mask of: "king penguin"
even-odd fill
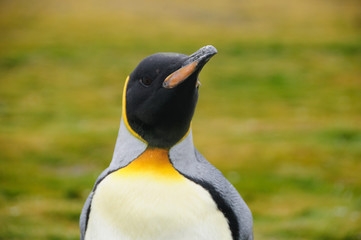
[[[122,118],[112,160],[108,168],[101,173],[85,203],[80,218],[81,239],[90,240],[233,240],[253,239],[253,222],[251,212],[237,191],[225,177],[199,153],[193,144],[191,126],[191,122],[198,98],[199,86],[198,76],[203,67],[218,50],[209,44],[190,55],[174,53],[159,53],[151,55],[142,60],[132,73],[127,77],[123,92]]]

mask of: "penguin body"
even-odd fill
[[[98,178],[85,204],[80,218],[81,238],[86,240],[97,239],[140,239],[144,240],[159,239],[198,239],[202,240],[223,239],[253,239],[251,212],[236,190],[215,167],[210,164],[194,147],[190,125],[198,96],[198,75],[203,65],[217,52],[212,46],[206,46],[190,56],[178,54],[169,54],[153,55],[142,61],[126,81],[123,96],[123,113],[113,158],[110,165]],[[143,73],[148,79],[144,79]]]
[[[218,239],[231,240],[231,235],[227,221],[222,212],[218,210],[216,205],[208,191],[192,181],[184,177],[174,169],[168,158],[168,151],[163,149],[148,149],[126,167],[115,171],[101,181],[93,198],[86,239],[207,239]]]

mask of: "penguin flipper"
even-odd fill
[[[80,217],[79,225],[80,227],[80,239],[82,240],[85,238],[85,234],[88,220],[90,211],[90,208],[94,192],[92,191],[89,195],[83,207]]]
[[[180,142],[171,149],[169,155],[170,160],[177,171],[190,180],[198,184],[208,191],[216,203],[218,208],[224,215],[227,218],[232,235],[234,240],[253,240],[253,223],[252,214],[245,202],[231,183],[224,177],[222,173],[204,158],[193,145],[191,132],[184,140]]]
[[[253,240],[253,221],[251,212],[246,204],[234,186],[226,179],[222,173],[204,158],[198,150],[194,148],[197,161],[199,165],[200,175],[193,180],[208,190],[218,207],[223,213],[227,219],[234,239],[241,240]]]
[[[79,225],[80,227],[80,240],[84,240],[88,222],[91,209],[91,205],[94,194],[99,183],[108,175],[112,172],[109,168],[108,168],[104,170],[98,177],[90,194],[89,194],[87,199],[83,207],[80,217]]]
[[[111,173],[119,169],[124,167],[144,152],[147,147],[145,143],[135,137],[130,133],[125,124],[123,118],[121,118],[121,121],[117,140],[114,152],[113,158],[109,167],[102,172],[97,179],[92,190],[87,199],[82,210],[79,223],[80,227],[81,236],[80,240],[84,240],[90,213],[92,201],[97,187],[102,180]]]

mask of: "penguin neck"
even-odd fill
[[[121,121],[118,135],[114,151],[112,160],[109,167],[109,171],[114,171],[127,165],[142,154],[148,149],[151,149],[145,141],[140,139],[129,130],[129,126],[125,122],[123,117]],[[191,127],[184,137],[176,144],[169,149],[162,149],[170,153],[176,151],[180,151],[180,150],[184,153],[194,153],[194,148],[193,143],[192,132]]]
[[[138,179],[141,177],[145,177],[149,179],[160,181],[167,181],[165,182],[174,181],[179,181],[183,179],[182,174],[181,176],[177,170],[175,170],[169,158],[169,152],[167,149],[157,148],[148,147],[143,153],[125,167],[114,172],[115,174],[120,176]]]
[[[134,135],[132,132],[130,132],[124,121],[124,118],[122,117],[115,147],[112,160],[109,167],[109,171],[114,171],[127,165],[133,160],[146,150],[147,144]]]

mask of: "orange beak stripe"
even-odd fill
[[[186,79],[195,71],[198,64],[198,61],[195,61],[179,69],[171,74],[165,79],[163,83],[163,87],[168,88],[174,88]]]

